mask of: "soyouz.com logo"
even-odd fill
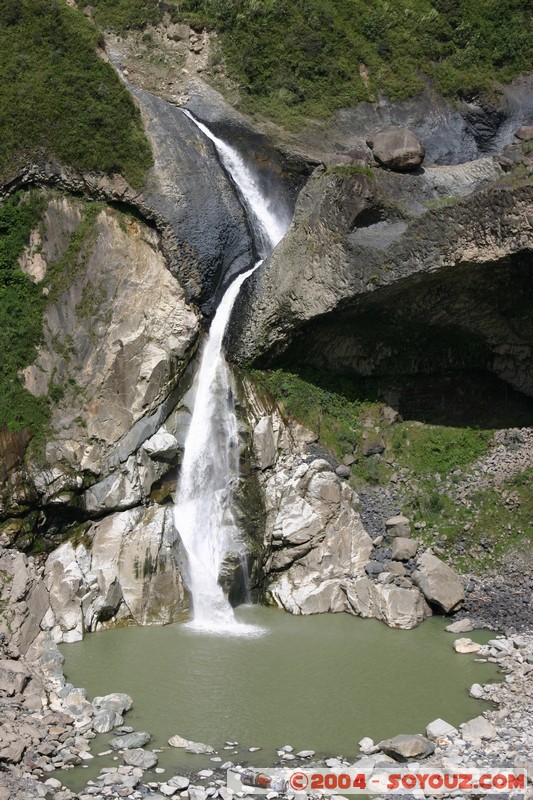
[[[478,795],[505,794],[509,797],[518,799],[525,796],[527,781],[525,769],[466,769],[456,772],[451,772],[427,768],[410,769],[397,766],[365,771],[354,769],[276,769],[232,771],[228,769],[227,778],[228,788],[235,793],[254,794],[266,794],[272,791],[293,794],[357,794],[382,793],[404,795],[416,791],[419,797],[453,793],[469,795],[474,792]]]

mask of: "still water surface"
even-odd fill
[[[153,734],[148,748],[166,748],[159,756],[159,766],[166,767],[166,779],[178,771],[215,767],[208,756],[194,756],[166,746],[168,738],[175,734],[214,746],[223,760],[268,767],[278,760],[274,749],[287,744],[326,755],[343,755],[353,761],[357,753],[357,743],[364,735],[378,740],[399,733],[424,733],[426,724],[438,716],[455,725],[483,712],[488,706],[467,696],[470,685],[499,679],[495,665],[475,663],[474,656],[457,655],[452,647],[455,636],[443,630],[448,621],[434,616],[412,631],[394,630],[375,620],[364,620],[344,614],[297,617],[272,609],[256,606],[238,608],[236,618],[261,627],[264,634],[252,637],[206,635],[179,624],[162,627],[134,627],[89,634],[82,642],[61,646],[68,681],[87,689],[89,698],[113,692],[126,692],[134,698],[134,708],[125,715],[125,724]],[[121,764],[110,756],[96,757],[87,769],[75,768],[64,782],[77,790],[102,767]],[[98,736],[91,751],[95,754],[107,749],[112,733]],[[476,641],[484,642],[491,638],[489,631],[470,634]],[[237,748],[223,750],[226,740],[240,742]],[[263,748],[255,754],[247,751],[252,745]]]

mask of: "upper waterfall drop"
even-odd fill
[[[259,262],[233,280],[221,300],[202,348],[199,368],[195,377],[196,397],[189,430],[186,438],[181,472],[174,511],[175,524],[185,549],[188,563],[188,581],[193,603],[193,619],[190,624],[197,629],[219,633],[245,634],[253,631],[252,627],[238,623],[218,581],[223,559],[232,547],[239,543],[240,537],[234,514],[234,493],[239,473],[239,450],[238,427],[234,404],[231,375],[223,355],[223,339],[237,296],[244,281],[259,266],[283,237],[288,226],[288,219],[279,215],[262,192],[256,177],[235,149],[211,133],[208,128],[183,108],[183,113],[213,142],[221,162],[234,183],[247,214],[261,258]]]

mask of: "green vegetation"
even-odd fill
[[[321,443],[341,458],[344,453],[351,452],[360,441],[362,419],[375,407],[375,402],[366,398],[363,388],[340,376],[320,372],[311,368],[301,369],[298,374],[279,369],[274,371],[265,372],[256,370],[250,371],[250,377],[259,388],[270,395],[278,402],[283,413],[301,423],[318,434]]]
[[[470,97],[493,87],[495,80],[506,81],[533,66],[533,20],[528,0],[298,0],[289,4],[284,0],[183,0],[178,7],[182,17],[198,27],[209,24],[219,32],[229,75],[241,85],[245,109],[264,113],[285,124],[296,123],[304,116],[324,117],[336,109],[376,97],[380,91],[391,98],[407,98],[424,89],[423,75],[433,79],[438,89],[448,95]],[[101,0],[100,4],[117,5],[110,0]]]
[[[0,362],[0,427],[15,430],[27,428],[33,431],[42,427],[48,415],[48,407],[45,400],[34,397],[22,387],[18,375],[19,370],[27,366],[35,356],[35,349],[42,335],[42,315],[44,307],[44,297],[42,291],[18,266],[17,260],[28,241],[31,231],[38,223],[44,211],[45,203],[41,195],[34,192],[26,195],[18,194],[0,206],[0,351],[2,355]]]
[[[462,469],[466,467],[484,454],[492,437],[491,431],[428,425],[408,422],[395,426],[392,438],[392,448],[395,455],[417,478],[436,474],[445,475],[457,469]]]
[[[533,544],[533,468],[512,477],[501,487],[473,488],[464,501],[455,493],[459,485],[471,471],[471,466],[488,452],[494,431],[423,424],[411,421],[392,421],[378,395],[377,382],[366,379],[356,381],[308,368],[296,372],[279,369],[272,371],[250,371],[250,377],[258,388],[278,402],[281,412],[300,422],[318,434],[320,444],[329,449],[340,459],[347,453],[354,453],[356,460],[352,467],[351,484],[359,491],[371,484],[394,485],[404,499],[403,511],[414,521],[424,525],[415,533],[425,544],[442,547],[448,559],[465,571],[493,568],[510,548]],[[386,448],[382,456],[364,456],[364,442],[380,441]]]
[[[349,165],[340,165],[328,167],[326,170],[326,174],[336,175],[342,177],[348,177],[356,175],[364,175],[371,180],[375,180],[375,172],[371,167],[355,164]]]
[[[15,430],[29,429],[38,439],[42,434],[50,414],[50,403],[58,403],[65,394],[66,387],[56,383],[52,375],[48,398],[34,398],[21,384],[19,372],[34,361],[37,347],[42,339],[44,310],[47,306],[56,301],[71,284],[83,263],[84,255],[94,238],[96,217],[102,207],[100,203],[84,202],[82,220],[71,236],[65,252],[57,262],[49,265],[46,276],[39,286],[19,268],[18,260],[29,240],[31,231],[38,226],[47,204],[47,199],[41,192],[19,192],[0,206],[0,347],[3,357],[0,363],[0,428]],[[68,358],[70,345],[65,341],[62,353]],[[61,344],[54,342],[59,353]]]
[[[0,30],[2,34],[0,53],[0,134],[2,145],[0,153],[0,178],[12,176],[27,161],[46,154],[80,171],[96,171],[108,173],[121,173],[133,185],[139,187],[151,162],[151,152],[143,131],[139,113],[132,99],[111,66],[98,56],[97,47],[101,42],[99,33],[81,12],[68,6],[63,0],[5,0],[0,5]]]

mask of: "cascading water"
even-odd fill
[[[238,623],[218,581],[221,566],[225,556],[240,538],[233,512],[235,487],[239,473],[239,452],[238,429],[231,387],[231,378],[223,353],[222,342],[232,309],[242,284],[283,237],[288,225],[287,215],[279,216],[262,193],[256,178],[240,156],[232,147],[212,134],[210,130],[187,111],[182,110],[214,144],[221,162],[232,179],[247,213],[261,258],[251,269],[237,277],[226,291],[218,307],[202,349],[200,365],[196,378],[196,397],[189,430],[186,438],[179,485],[174,512],[175,522],[187,555],[189,584],[193,606],[192,626],[199,629],[225,633],[246,633],[249,627]]]

